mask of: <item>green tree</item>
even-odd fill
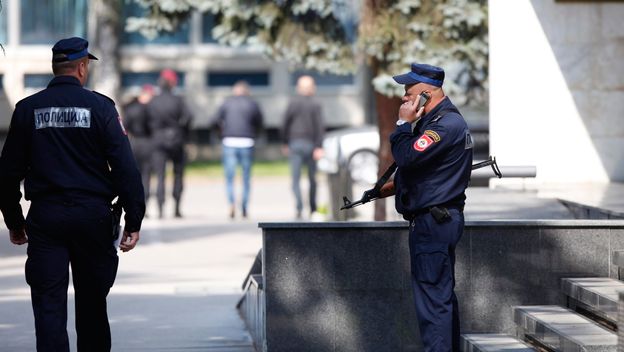
[[[298,0],[134,0],[147,8],[146,17],[129,19],[126,28],[152,37],[163,31],[171,31],[193,11],[215,13],[216,19],[212,34],[220,43],[228,45],[252,45],[260,47],[269,58],[287,61],[291,66],[341,74],[352,72],[364,64],[372,74],[371,87],[375,92],[376,114],[380,132],[380,174],[392,161],[388,140],[398,113],[403,88],[392,81],[392,75],[406,71],[412,62],[424,62],[446,68],[445,90],[458,105],[487,105],[488,75],[487,0]],[[385,202],[377,202],[375,216],[378,220],[385,218]]]

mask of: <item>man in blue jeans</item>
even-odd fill
[[[241,213],[245,219],[248,215],[248,205],[250,186],[251,169],[253,158],[255,141],[258,131],[262,128],[263,116],[258,105],[249,95],[249,85],[244,81],[237,81],[233,87],[233,95],[227,98],[218,110],[215,120],[221,132],[223,150],[222,155],[226,181],[226,188],[229,205],[229,217],[234,219],[236,211],[234,185],[234,179],[237,165],[242,166],[243,192],[241,202]]]

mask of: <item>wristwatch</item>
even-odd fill
[[[408,122],[408,121],[403,120],[399,118],[396,122],[396,126],[400,126]]]

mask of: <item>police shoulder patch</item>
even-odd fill
[[[424,135],[429,136],[433,141],[437,143],[438,142],[442,139],[441,138],[438,133],[432,130],[425,130],[424,133]]]
[[[424,134],[416,140],[413,145],[413,148],[417,151],[421,152],[426,150],[427,148],[433,144],[434,144],[434,140],[430,137],[425,134]]]
[[[114,105],[115,105],[115,104],[114,100],[107,96],[103,94],[96,91],[91,91],[96,94],[97,94],[97,95],[105,98],[111,103]]]

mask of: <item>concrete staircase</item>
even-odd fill
[[[545,306],[519,306],[513,307],[513,315],[517,330],[516,337],[497,334],[467,334],[462,336],[461,349],[466,352],[481,351],[524,351],[536,349],[543,351],[561,351],[616,352],[618,343],[617,330],[618,307],[619,291],[624,291],[624,282],[610,278],[591,277],[589,278],[564,278],[561,282],[561,290],[566,299],[567,307],[549,305]],[[624,269],[624,252],[614,252],[612,259],[614,265]]]

